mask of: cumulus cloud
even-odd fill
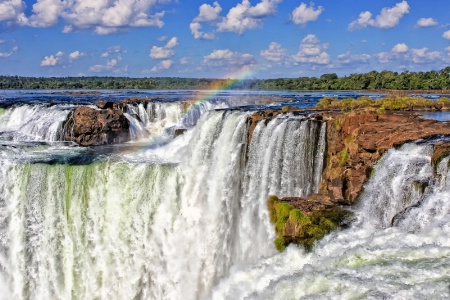
[[[151,48],[149,56],[154,59],[161,59],[168,58],[172,57],[175,53],[175,51],[171,48],[173,48],[178,45],[178,41],[177,37],[174,37],[169,40],[165,46],[161,47],[154,46]]]
[[[25,3],[21,0],[2,0],[0,3],[0,22],[3,21],[12,21],[16,20],[17,21],[21,15],[22,15],[25,8]]]
[[[389,52],[382,52],[375,55],[380,63],[391,63],[395,61],[400,61],[403,63],[413,63],[417,64],[438,62],[444,59],[444,55],[438,51],[429,51],[429,49],[425,47],[423,48],[416,48],[410,49],[407,45],[403,43],[399,43],[394,46]]]
[[[163,60],[156,65],[151,69],[148,71],[151,73],[157,72],[162,70],[166,70],[171,68],[173,64],[173,61],[168,59],[169,60]]]
[[[82,52],[81,52],[77,50],[78,51],[75,51],[69,54],[69,59],[71,60],[75,60],[80,58],[86,54]]]
[[[303,25],[307,23],[308,22],[317,20],[319,16],[324,10],[325,9],[321,6],[318,7],[316,11],[314,8],[314,5],[312,4],[309,6],[302,2],[299,6],[295,8],[291,15],[291,19],[295,24],[299,25]]]
[[[357,20],[351,22],[348,26],[348,30],[353,30],[362,29],[370,26],[373,27],[384,29],[392,28],[398,25],[401,19],[404,15],[409,13],[410,8],[406,0],[401,1],[403,2],[397,3],[394,7],[388,8],[383,8],[380,13],[380,14],[375,17],[375,19],[372,18],[372,13],[368,11],[361,12]]]
[[[393,47],[391,51],[394,53],[406,53],[409,49],[409,47],[404,43],[400,43],[398,44],[397,44]]]
[[[338,55],[338,59],[341,64],[345,64],[345,65],[357,63],[360,64],[364,64],[368,63],[371,58],[371,56],[367,54],[353,54],[349,52],[344,53],[346,54],[342,54]]]
[[[266,60],[277,63],[282,61],[283,59],[287,57],[287,50],[283,48],[280,44],[275,42],[271,42],[268,49],[260,51],[261,56],[263,56]]]
[[[121,29],[133,27],[161,27],[165,24],[162,20],[165,14],[164,11],[152,13],[152,9],[158,4],[164,4],[170,1],[165,0],[101,0],[97,1],[87,0],[72,0],[68,1],[54,0],[38,0],[32,7],[31,15],[26,16],[24,13],[24,6],[23,1],[17,0],[7,0],[0,3],[0,21],[5,20],[16,20],[17,24],[25,26],[38,27],[46,27],[55,25],[62,19],[65,23],[63,32],[70,32],[83,29],[92,29],[99,34],[108,34],[113,33]]]
[[[109,60],[104,65],[98,64],[94,65],[89,68],[89,72],[98,73],[103,72],[122,73],[126,73],[128,68],[126,67],[128,66],[122,67],[119,66],[119,62],[123,59],[121,57],[117,57]]]
[[[429,27],[438,25],[438,22],[432,18],[421,18],[417,21],[416,26],[417,27]]]
[[[445,32],[444,32],[442,36],[446,39],[450,40],[450,30],[449,30]]]
[[[250,54],[244,53],[234,52],[228,49],[221,49],[219,50],[215,50],[207,56],[204,56],[203,63],[205,66],[212,67],[218,67],[235,70],[245,68],[249,68],[256,64],[254,57]]]
[[[55,66],[60,63],[60,57],[57,56],[59,55],[52,55],[48,56],[45,56],[45,57],[41,62],[40,66]]]
[[[122,47],[117,45],[116,46],[112,46],[107,49],[106,52],[102,53],[101,56],[103,58],[108,57],[112,54],[117,54],[126,53],[126,51],[124,51],[120,48]]]
[[[432,62],[443,58],[441,52],[436,51],[432,51],[430,52],[428,48],[424,47],[425,48],[417,49],[411,49],[411,58],[414,63],[425,63]]]
[[[185,65],[189,64],[189,59],[186,57],[184,57],[180,59],[180,63],[181,65]]]
[[[215,39],[215,32],[202,32],[202,23],[207,23],[211,26],[215,26],[217,32],[235,32],[241,34],[247,30],[256,28],[262,26],[264,17],[265,18],[276,13],[277,5],[283,0],[262,0],[253,7],[249,0],[242,0],[242,2],[231,8],[228,12],[226,16],[220,16],[222,8],[217,1],[212,4],[214,5],[204,4],[199,7],[199,14],[190,24],[190,30],[195,39]]]
[[[317,64],[328,64],[330,61],[330,56],[325,50],[328,48],[326,44],[320,44],[320,42],[316,35],[312,34],[308,34],[301,42],[300,45],[300,49],[298,53],[293,57],[296,62],[304,63]]]

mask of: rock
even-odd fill
[[[185,128],[176,128],[174,131],[174,136],[176,137],[181,135],[185,133],[188,130]]]
[[[432,165],[435,171],[438,165],[443,158],[449,155],[450,155],[450,142],[442,142],[435,145],[434,146],[434,150],[431,159]]]
[[[282,113],[282,111],[281,110],[273,109],[267,110],[257,111],[250,116],[247,121],[248,125],[247,138],[248,144],[250,144],[253,132],[256,127],[257,123],[261,121],[269,122],[270,120],[274,118],[278,115]]]
[[[319,240],[332,231],[346,226],[346,220],[350,219],[352,213],[333,203],[327,196],[321,195],[311,195],[307,198],[293,197],[285,197],[280,200],[275,196],[270,196],[267,202],[271,222],[275,225],[275,230],[278,236],[274,243],[276,247],[279,251],[283,251],[285,247],[291,243],[303,246],[307,250],[311,250],[315,241]]]
[[[335,202],[350,205],[355,203],[362,189],[363,185],[370,176],[373,166],[385,151],[393,147],[397,147],[407,142],[440,134],[450,134],[450,127],[446,124],[438,121],[419,118],[419,115],[412,112],[391,112],[384,114],[378,114],[373,110],[367,109],[348,113],[322,112],[327,124],[327,149],[325,167],[322,174],[320,193],[327,195]]]
[[[66,120],[63,124],[62,136],[62,140],[67,141],[73,141],[82,146],[89,146],[110,144],[117,143],[122,143],[130,140],[129,129],[130,124],[121,110],[109,108],[97,110],[89,107],[78,107],[69,114]]]

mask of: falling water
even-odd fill
[[[0,131],[3,139],[10,139],[16,141],[56,141],[59,137],[59,133],[62,124],[70,110],[69,106],[56,105],[50,107],[43,105],[23,105],[7,108],[0,116]]]
[[[213,290],[212,299],[449,299],[450,293],[450,205],[448,200],[450,196],[450,180],[449,159],[445,158],[439,165],[435,177],[430,164],[431,145],[406,144],[398,150],[394,149],[389,150],[375,167],[375,173],[366,185],[355,213],[357,218],[352,227],[346,230],[330,234],[317,244],[311,253],[306,253],[301,249],[292,245],[283,253],[258,261],[255,265],[237,268]],[[417,193],[417,183],[428,187]],[[392,219],[397,216],[398,220],[392,227]]]
[[[97,161],[88,165],[46,164],[5,156],[0,161],[0,299],[196,299],[208,297],[213,289],[236,268],[257,263],[276,254],[273,244],[274,233],[268,217],[265,201],[270,193],[281,195],[303,195],[317,191],[316,176],[320,176],[325,130],[319,121],[302,120],[298,117],[282,117],[258,124],[251,141],[247,140],[247,121],[250,113],[237,111],[212,111],[204,113],[193,130],[179,163],[127,160],[127,156]]]

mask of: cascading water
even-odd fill
[[[168,140],[173,136],[175,127],[188,128],[193,127],[204,113],[214,109],[227,108],[228,104],[225,102],[212,103],[208,101],[204,101],[196,104],[185,102],[151,102],[126,105],[126,116],[130,122],[130,129],[132,140],[137,140],[148,137],[154,138],[155,136],[163,140]]]
[[[247,139],[247,120],[250,113],[235,111],[212,111],[204,114],[188,136],[186,149],[179,149],[181,163],[143,160],[127,160],[127,155],[83,165],[47,164],[1,155],[0,183],[0,299],[201,299],[209,296],[214,287],[239,266],[253,264],[276,253],[273,243],[274,233],[268,217],[266,201],[269,194],[286,195],[304,195],[317,191],[324,148],[325,128],[320,122],[292,116],[276,118],[266,124],[262,122],[257,125],[249,145]]]
[[[310,254],[292,245],[283,253],[260,261],[251,267],[237,268],[213,290],[212,299],[448,299],[450,295],[450,203],[450,179],[449,158],[442,159],[435,178],[431,165],[432,146],[428,145],[407,144],[397,150],[393,149],[389,150],[375,167],[375,173],[366,185],[355,213],[358,218],[349,229],[331,234],[317,244]],[[417,191],[418,183],[427,188]],[[391,226],[393,218],[398,220]]]
[[[2,132],[2,138],[10,139],[16,141],[57,141],[59,137],[59,133],[62,123],[66,118],[70,110],[70,107],[57,105],[49,107],[42,105],[23,105],[21,106],[11,107],[4,110],[3,114],[0,115],[0,132]]]

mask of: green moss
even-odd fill
[[[281,109],[283,113],[285,113],[289,111],[290,107],[287,105],[281,107],[283,108]]]
[[[337,154],[340,159],[340,166],[344,166],[345,165],[347,160],[349,156],[349,151],[348,153],[347,149],[345,149],[341,151]]]
[[[0,108],[0,116],[2,116],[5,112],[5,108]]]
[[[337,131],[341,131],[343,122],[340,118],[337,118],[335,121],[335,127]]]
[[[287,246],[284,239],[285,238],[279,237],[277,238],[276,238],[274,242],[276,249],[280,252],[284,251],[284,250],[286,247]]]
[[[375,111],[379,114],[385,114],[386,112],[385,108],[381,108],[383,107],[379,108]]]
[[[319,240],[332,231],[338,229],[339,225],[349,214],[349,212],[339,207],[335,207],[331,208],[314,211],[306,215],[303,212],[289,204],[281,202],[276,196],[270,196],[267,202],[271,221],[275,226],[276,233],[278,237],[275,241],[275,246],[279,251],[283,251],[285,247],[291,243],[294,243],[302,246],[308,250],[312,249],[315,241]],[[286,232],[287,224],[290,229]]]

